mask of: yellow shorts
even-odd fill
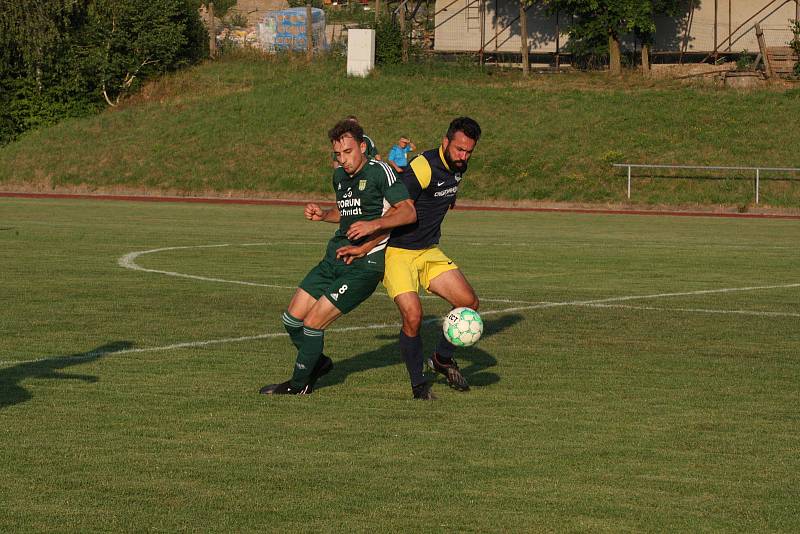
[[[458,269],[457,265],[451,260],[436,246],[425,249],[415,250],[390,247],[386,247],[385,258],[385,269],[383,283],[389,295],[393,299],[400,294],[408,292],[419,292],[420,282],[427,292],[431,281],[439,275],[450,270]]]

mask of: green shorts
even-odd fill
[[[358,266],[348,265],[339,262],[335,263],[327,259],[323,259],[320,263],[311,270],[298,286],[316,299],[324,296],[343,314],[347,314],[372,295],[383,277],[383,272],[359,268]]]

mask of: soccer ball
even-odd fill
[[[471,346],[479,340],[483,331],[483,322],[480,316],[475,310],[464,307],[460,307],[452,310],[444,317],[443,328],[444,337],[452,344],[461,347]]]

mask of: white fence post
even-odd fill
[[[759,190],[760,174],[760,170],[758,167],[756,170],[755,192],[755,204],[758,205],[759,203]]]
[[[629,164],[627,172],[627,197],[630,201],[631,195],[631,167]]]

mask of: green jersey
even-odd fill
[[[358,245],[369,239],[368,237],[352,242],[346,236],[349,226],[358,220],[373,220],[381,217],[389,207],[409,198],[409,194],[405,185],[398,180],[392,168],[384,162],[369,159],[361,170],[351,177],[340,166],[333,173],[333,187],[336,194],[336,202],[340,217],[339,227],[329,242],[326,254],[329,260],[335,261],[336,251],[339,247],[350,245]],[[354,261],[353,265],[359,265],[371,270],[384,270],[384,251],[389,237],[373,248],[365,257]]]

